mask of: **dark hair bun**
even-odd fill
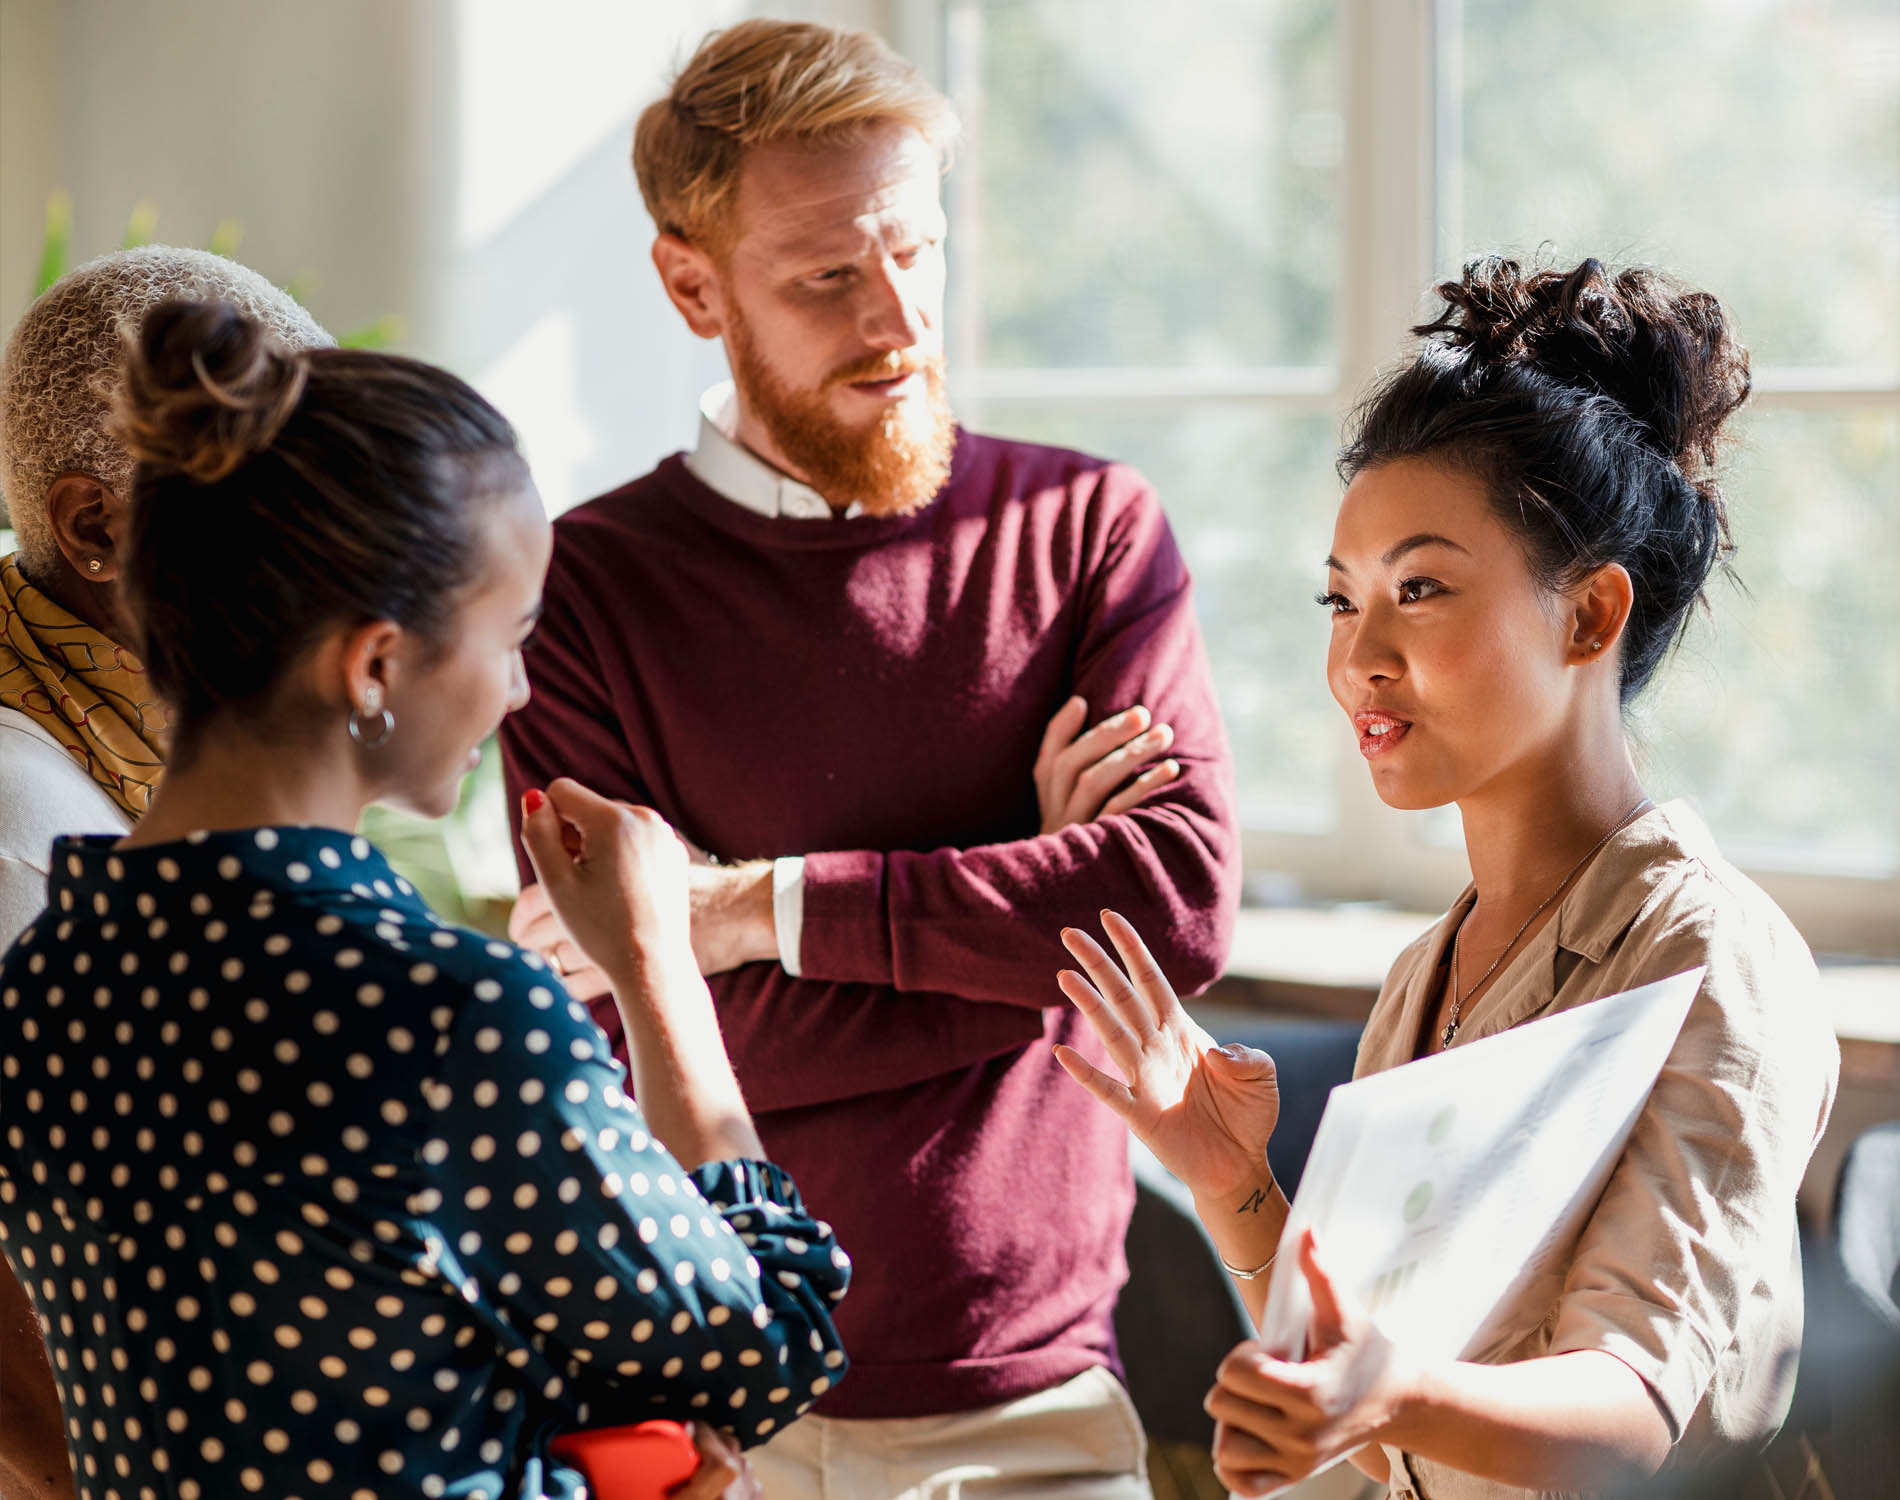
[[[1617,563],[1630,575],[1634,602],[1616,654],[1624,701],[1639,693],[1681,632],[1712,571],[1725,565],[1732,546],[1716,463],[1725,423],[1750,392],[1749,359],[1717,299],[1639,267],[1612,273],[1592,258],[1569,270],[1524,270],[1511,259],[1491,257],[1469,263],[1460,278],[1435,288],[1445,305],[1438,318],[1413,330],[1425,339],[1415,358],[1380,383],[1357,412],[1339,463],[1346,478],[1395,459],[1425,457],[1461,465],[1486,484],[1496,514],[1523,539],[1534,575],[1549,588],[1565,589],[1599,567]]]
[[[1524,362],[1561,382],[1607,396],[1622,406],[1700,491],[1716,463],[1722,427],[1751,391],[1749,359],[1720,303],[1709,293],[1679,288],[1655,270],[1629,267],[1612,276],[1596,258],[1568,270],[1524,271],[1516,261],[1495,256],[1469,262],[1460,280],[1443,282],[1435,290],[1447,305],[1439,317],[1414,331],[1467,351],[1479,379],[1487,367]]]
[[[224,302],[169,301],[154,308],[147,316],[128,355],[123,386],[115,405],[115,431],[132,457],[141,464],[182,474],[200,484],[216,483],[271,445],[297,405],[308,375],[304,356],[287,350],[259,323]]]

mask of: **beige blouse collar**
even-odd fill
[[[1507,964],[1486,994],[1465,1014],[1455,1046],[1497,1034],[1548,1008],[1557,993],[1559,948],[1593,964],[1599,963],[1665,882],[1668,868],[1685,858],[1699,859],[1714,848],[1706,828],[1690,806],[1679,800],[1649,809],[1611,837],[1560,904],[1553,919]],[[1381,1059],[1382,1067],[1411,1059],[1426,1011],[1440,994],[1450,940],[1476,898],[1475,886],[1468,885],[1430,932],[1402,983],[1397,1024],[1388,1032],[1386,1050],[1399,1054]]]

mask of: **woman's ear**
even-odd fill
[[[1629,574],[1621,564],[1610,563],[1596,569],[1566,593],[1572,608],[1571,660],[1577,664],[1612,659],[1628,620],[1633,602],[1633,589]]]
[[[106,583],[118,577],[120,553],[128,519],[128,508],[113,488],[95,476],[77,471],[65,471],[56,476],[47,489],[45,504],[54,539],[73,572],[85,582]]]
[[[387,706],[397,684],[399,651],[407,635],[401,626],[387,619],[362,624],[336,639],[334,665],[329,675],[346,712],[374,715]]]

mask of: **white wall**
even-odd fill
[[[724,372],[719,350],[693,339],[663,299],[646,254],[652,235],[628,165],[632,120],[705,31],[752,13],[799,15],[850,25],[886,26],[889,0],[819,0],[771,5],[735,0],[61,0],[0,0],[0,327],[10,328],[30,299],[47,194],[62,186],[74,197],[74,264],[117,245],[134,204],[149,198],[159,206],[159,240],[202,245],[225,217],[244,226],[240,257],[280,283],[313,276],[312,311],[338,332],[395,313],[407,326],[400,348],[452,367],[487,392],[518,425],[550,507],[557,510],[641,472],[692,437],[698,391]]]
[[[232,0],[0,0],[0,322],[9,327],[31,297],[44,203],[53,187],[69,189],[75,202],[74,260],[117,246],[134,204],[149,198],[159,207],[158,239],[203,245],[223,217],[243,225],[241,256],[278,281],[315,272],[314,307],[335,327],[361,323],[412,304],[420,278],[417,214],[409,207],[431,175],[419,129],[429,90],[416,87],[445,8],[434,3],[328,0],[322,7]]]

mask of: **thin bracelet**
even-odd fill
[[[1277,1257],[1277,1251],[1259,1266],[1250,1270],[1237,1267],[1226,1261],[1224,1257],[1217,1257],[1225,1270],[1237,1279],[1245,1281],[1250,1281],[1257,1278],[1269,1270]]]
[[[1250,1270],[1232,1265],[1217,1251],[1217,1257],[1225,1270],[1237,1279],[1245,1281],[1254,1280],[1268,1271],[1273,1264],[1278,1254],[1277,1250],[1261,1265]],[[1259,1198],[1277,1189],[1277,1180],[1269,1165],[1267,1189],[1256,1191],[1254,1198]],[[1249,1204],[1255,1200],[1250,1197]]]

